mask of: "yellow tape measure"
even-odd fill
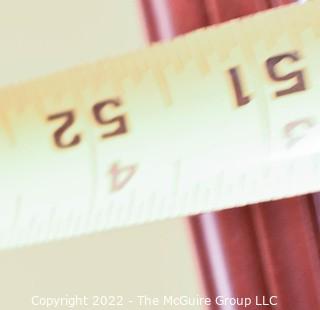
[[[165,44],[161,44],[127,56],[88,65],[20,85],[0,89],[1,128],[0,221],[0,248],[27,244],[155,220],[232,207],[320,190],[319,152],[320,92],[320,2],[311,2],[302,6],[293,5],[192,33]]]

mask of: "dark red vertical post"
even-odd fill
[[[320,309],[319,298],[320,294],[319,239],[319,226],[316,214],[320,214],[320,207],[316,208],[310,195],[295,198],[217,212],[191,217],[190,221],[202,269],[203,277],[208,295],[214,297],[218,295],[248,297],[277,295],[279,305],[275,308],[300,310],[307,309]],[[225,21],[284,4],[295,2],[293,0],[143,0],[142,2],[147,22],[151,41],[167,39],[200,27]],[[271,305],[258,308],[271,309]],[[257,309],[254,304],[248,309]],[[213,305],[212,309],[218,308]]]

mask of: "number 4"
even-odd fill
[[[134,165],[129,166],[120,168],[118,164],[119,163],[114,163],[110,169],[110,173],[112,177],[111,187],[111,191],[114,192],[121,190],[128,182],[136,172],[136,166]]]

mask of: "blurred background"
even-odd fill
[[[320,309],[319,216],[319,195],[307,195],[284,200],[201,215],[189,218],[165,221],[24,248],[0,252],[0,309],[39,309],[31,303],[32,296],[56,297],[70,295],[122,295],[129,298],[139,295],[159,297],[166,295],[183,296],[212,296],[222,295],[233,297],[278,296],[278,306],[263,305],[261,309]],[[232,19],[293,2],[289,0],[95,0],[88,1],[30,0],[23,2],[16,0],[7,1],[1,0],[0,21],[1,52],[0,65],[0,85],[2,86],[27,80],[80,64],[118,55],[147,46],[152,42],[166,40],[201,27],[205,27]],[[242,309],[242,306],[213,306],[209,309]],[[136,305],[127,305],[124,309],[141,309]],[[190,309],[204,309],[193,305]]]

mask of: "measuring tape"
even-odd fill
[[[1,195],[0,218],[0,248],[7,248],[151,221],[238,206],[313,192],[320,190],[320,3],[316,1],[301,5],[293,5],[192,33],[165,44],[160,44],[130,55],[83,66],[27,83],[0,89],[1,128],[0,132],[1,158],[0,191]]]

